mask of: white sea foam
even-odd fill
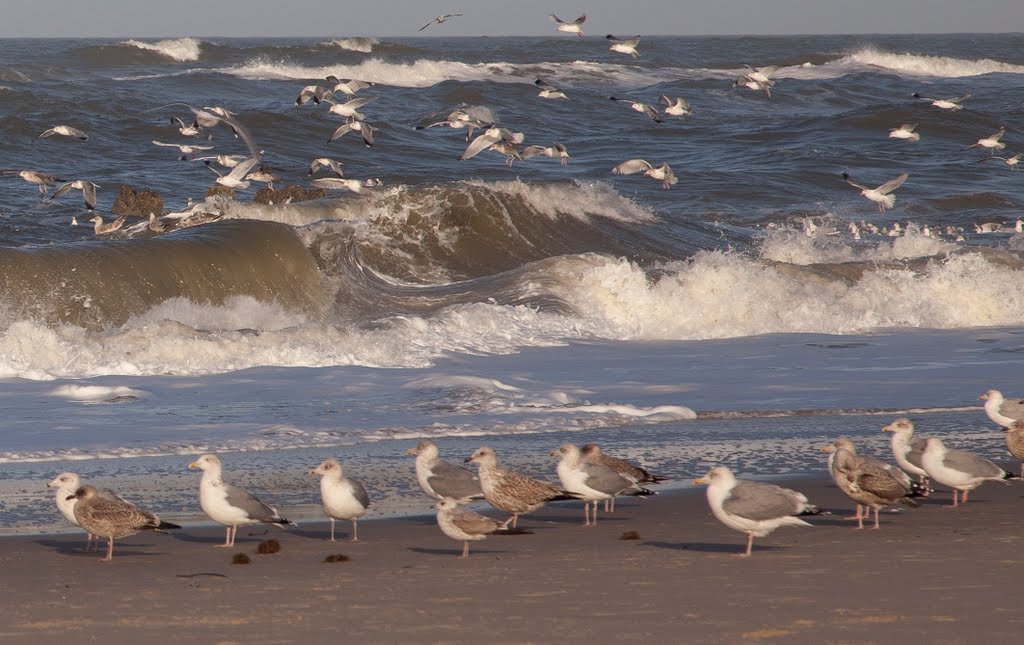
[[[847,74],[868,71],[876,72],[880,70],[907,76],[924,77],[958,78],[993,73],[1024,74],[1024,66],[991,59],[967,59],[903,52],[887,52],[874,47],[866,47],[824,64],[806,67],[802,65],[783,67],[776,71],[775,76],[785,78],[816,79],[833,78]],[[743,73],[742,69],[734,73]]]
[[[155,52],[173,60],[181,62],[194,61],[199,59],[201,51],[201,40],[189,37],[164,40],[156,42],[149,42],[132,39],[121,44]]]
[[[368,37],[349,37],[345,38],[334,39],[325,44],[334,46],[344,50],[366,53],[372,52],[375,45],[380,43],[376,38]]]
[[[51,395],[73,401],[93,403],[144,397],[148,394],[143,391],[125,386],[72,385],[61,385],[52,391]]]
[[[345,78],[353,78],[381,84],[405,87],[427,87],[449,80],[465,82],[487,80],[495,82],[532,84],[539,75],[553,82],[564,84],[595,84],[639,87],[666,79],[665,71],[656,72],[641,70],[625,65],[576,61],[568,63],[546,62],[524,65],[502,62],[469,64],[464,62],[421,59],[411,63],[396,63],[374,58],[353,65],[307,66],[260,57],[236,67],[216,70],[247,79],[296,80],[321,79],[329,75]]]

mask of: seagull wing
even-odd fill
[[[252,169],[260,161],[260,157],[250,157],[236,165],[227,176],[230,179],[241,181]]]
[[[959,103],[971,97],[973,93],[969,93],[955,98],[947,99],[950,103]]]
[[[899,176],[884,183],[874,190],[882,194],[888,194],[902,185],[909,176],[908,172]]]
[[[349,132],[354,129],[353,123],[344,123],[335,130],[332,134],[328,141],[328,143],[332,142],[337,139],[341,137]]]
[[[88,210],[95,210],[96,202],[96,191],[97,185],[89,181],[84,181],[82,189],[84,201]]]
[[[526,159],[534,156],[546,154],[546,149],[544,146],[536,145],[531,145],[522,150],[520,154],[522,159]]]
[[[439,22],[440,17],[435,17],[435,18],[431,20],[416,31],[422,31],[436,22]]]
[[[649,170],[653,167],[650,163],[642,159],[632,159],[621,163],[614,167],[611,172],[614,174],[629,175],[645,172]]]
[[[643,104],[643,108],[644,114],[654,121],[658,123],[663,122],[657,110],[653,107],[647,104]]]
[[[46,201],[51,201],[57,199],[65,194],[71,190],[75,188],[74,182],[69,182],[60,186]]]
[[[459,160],[466,160],[475,156],[484,150],[488,149],[502,138],[500,131],[492,128],[477,136],[466,148],[459,158]]]

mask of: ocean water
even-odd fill
[[[0,167],[98,183],[96,211],[107,220],[121,185],[159,192],[165,213],[206,212],[211,222],[155,235],[135,216],[114,234],[95,236],[78,190],[51,201],[14,174],[0,175],[0,510],[5,532],[58,528],[42,483],[69,468],[141,499],[176,518],[197,519],[189,455],[218,451],[243,481],[315,518],[315,487],[303,470],[331,455],[374,484],[380,514],[422,508],[404,451],[419,437],[433,437],[453,459],[489,442],[512,464],[554,478],[548,451],[564,441],[598,442],[684,480],[719,462],[757,476],[810,472],[822,464],[814,448],[842,432],[884,454],[880,425],[908,413],[922,429],[1004,460],[1000,436],[977,407],[976,396],[992,387],[1019,394],[1024,328],[1024,174],[972,144],[1005,126],[1003,158],[1024,151],[1024,35],[956,35],[775,37],[644,37],[637,60],[611,51],[601,37],[384,39],[0,40]],[[309,163],[320,156],[343,161],[345,177],[382,182],[364,194],[334,193],[313,201],[255,204],[256,183],[230,197],[206,197],[215,176],[205,164],[152,141],[212,146],[199,154],[247,154],[246,144],[223,125],[186,139],[170,121],[193,114],[186,105],[227,107],[250,134],[278,187],[310,186]],[[568,164],[543,156],[512,162],[489,150],[462,162],[466,131],[443,127],[417,129],[458,107],[524,135],[526,145],[566,145]],[[376,130],[371,148],[353,134],[327,142],[343,119],[314,104],[295,105],[300,90],[331,75],[374,82],[360,111]],[[609,96],[657,104],[661,95],[689,100],[694,114],[657,123]],[[644,175],[613,175],[612,167],[633,157],[671,166],[679,181],[668,190]],[[892,208],[882,212],[841,177],[871,187],[908,172]],[[775,67],[771,97],[733,84],[746,65]],[[82,128],[90,139],[33,138],[58,123]],[[912,93],[939,99],[971,94],[959,111],[941,110]],[[537,97],[538,77],[566,91],[565,102]],[[901,123],[917,123],[918,142],[888,137]]]

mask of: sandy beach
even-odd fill
[[[947,508],[950,493],[941,489],[918,509],[882,514],[882,530],[858,530],[846,519],[853,507],[825,478],[802,478],[782,482],[803,492],[829,513],[810,519],[814,528],[785,528],[755,541],[751,559],[737,558],[745,537],[724,527],[710,515],[702,489],[679,491],[644,500],[625,500],[595,528],[584,528],[580,503],[558,503],[520,521],[533,535],[496,536],[472,545],[468,560],[457,558],[461,545],[443,536],[430,516],[361,522],[359,543],[325,541],[328,523],[305,522],[293,530],[240,530],[236,548],[222,550],[223,529],[188,527],[171,535],[142,534],[119,541],[110,564],[82,551],[84,534],[12,537],[0,540],[0,589],[6,604],[0,618],[0,637],[9,642],[140,641],[161,634],[180,641],[281,643],[344,636],[358,642],[462,642],[492,640],[524,642],[645,641],[656,642],[942,642],[1013,641],[1024,624],[1015,593],[1024,571],[1019,520],[1024,484],[986,484],[960,509]],[[280,541],[280,553],[257,555],[258,544],[269,537]],[[231,564],[237,552],[249,555],[250,564]],[[621,540],[626,531],[635,531],[639,539]],[[324,562],[339,553],[349,560]],[[349,524],[338,524],[347,539]]]

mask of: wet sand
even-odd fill
[[[1021,530],[1024,482],[1006,486],[990,483],[973,493],[967,507],[950,509],[948,492],[940,489],[922,508],[882,514],[882,530],[857,530],[845,517],[853,507],[827,480],[812,478],[786,481],[832,514],[809,518],[814,528],[784,528],[756,541],[751,559],[737,558],[745,537],[722,526],[709,513],[702,489],[664,494],[652,499],[620,501],[615,515],[602,515],[597,528],[584,528],[580,503],[558,503],[520,521],[533,535],[496,536],[472,545],[468,560],[456,558],[462,545],[443,536],[430,516],[361,522],[359,543],[325,541],[328,524],[307,522],[293,530],[240,529],[236,548],[215,548],[223,539],[223,529],[189,527],[172,535],[144,534],[117,541],[112,563],[82,552],[84,534],[0,538],[1,640],[39,642],[160,640],[275,643],[342,638],[354,642],[467,642],[471,641],[608,642],[615,640],[661,642],[1014,642],[1024,628],[1018,593],[1024,576]],[[280,553],[257,556],[256,546],[267,537],[280,541]],[[250,564],[230,564],[235,553],[248,553]],[[348,556],[348,561],[324,562],[334,553]],[[348,537],[349,523],[338,522],[339,534]],[[638,533],[638,539],[620,540],[626,530]]]

